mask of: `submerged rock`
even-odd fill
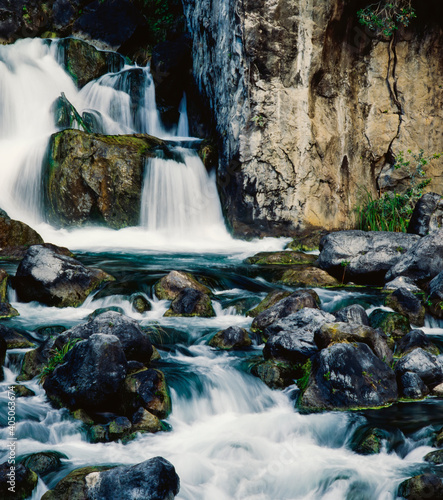
[[[34,245],[30,247],[18,268],[14,282],[19,299],[26,302],[37,301],[50,306],[65,307],[76,307],[82,304],[88,295],[106,281],[115,280],[112,276],[99,269],[88,268],[75,259],[67,255],[63,249],[55,246]]]
[[[33,453],[24,457],[20,458],[21,463],[36,473],[40,476],[45,475],[51,472],[58,470],[62,467],[61,459],[67,459],[68,457],[62,453],[54,451],[49,451],[47,452],[43,452]]]
[[[309,308],[318,308],[320,300],[315,291],[311,290],[305,290],[301,291],[296,291],[286,298],[279,301],[275,304],[259,314],[255,317],[250,328],[253,332],[258,331],[262,331],[276,321],[277,321],[306,307]]]
[[[386,275],[387,282],[399,276],[404,276],[418,282],[429,280],[433,278],[439,274],[443,267],[443,229],[439,229],[422,238],[412,246],[401,257],[389,271]]]
[[[113,228],[119,228],[138,225],[140,218],[140,208],[144,167],[147,158],[154,156],[156,148],[164,148],[164,143],[159,139],[144,134],[113,136],[90,134],[77,130],[68,129],[57,133],[51,136],[46,163],[43,168],[43,181],[45,197],[46,214],[49,222],[57,227],[80,226],[92,223],[106,225]]]
[[[398,397],[398,389],[394,372],[382,361],[378,358],[366,344],[358,343],[351,344],[334,344],[321,351],[312,358],[312,367],[306,389],[300,400],[301,406],[312,410],[328,410],[368,408],[383,406],[396,401]]]
[[[134,309],[136,311],[141,314],[145,312],[150,311],[152,308],[151,303],[142,295],[139,294],[133,297],[132,296],[131,302]]]
[[[386,274],[399,260],[405,252],[409,250],[419,240],[419,236],[405,233],[371,232],[353,230],[335,232],[323,237],[320,243],[320,254],[318,262],[320,268],[325,270],[341,281],[351,281],[364,284],[382,284]]]
[[[163,316],[168,317],[182,316],[189,317],[195,316],[204,317],[212,317],[216,315],[212,305],[211,300],[209,295],[193,288],[184,288],[172,302],[170,307]]]
[[[223,330],[216,333],[209,342],[209,345],[212,347],[224,350],[239,349],[243,349],[252,346],[252,341],[247,331],[243,328],[234,326]]]
[[[193,289],[201,292],[210,295],[211,291],[205,286],[198,282],[192,274],[181,271],[171,271],[168,275],[164,276],[160,281],[155,284],[154,290],[157,297],[162,300],[174,300],[184,289]]]

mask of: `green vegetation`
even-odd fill
[[[302,376],[297,380],[297,383],[298,387],[302,393],[305,391],[308,385],[311,373],[312,367],[312,363],[310,359],[301,367],[302,372]]]
[[[62,346],[62,348],[55,348],[50,351],[51,354],[46,365],[44,365],[39,377],[39,383],[42,384],[48,376],[52,374],[56,367],[63,363],[65,357],[68,352],[72,349],[79,339],[71,340]]]
[[[395,158],[394,168],[404,170],[410,180],[410,187],[403,193],[385,193],[379,198],[374,198],[369,191],[365,191],[363,203],[356,208],[357,220],[357,228],[367,231],[385,231],[406,232],[415,205],[419,198],[423,195],[425,187],[431,182],[431,179],[425,177],[426,173],[425,170],[428,164],[434,159],[440,158],[442,153],[434,154],[426,157],[422,148],[419,153],[415,154],[409,149],[406,156],[402,151]]]
[[[389,37],[393,35],[400,26],[408,26],[413,18],[417,18],[414,8],[411,6],[412,0],[395,0],[391,1],[381,0],[357,11],[357,15],[359,23],[373,31],[380,32],[384,35]]]

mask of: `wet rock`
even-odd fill
[[[304,286],[313,287],[332,287],[339,286],[341,283],[328,273],[315,267],[303,267],[299,267],[286,270],[283,274],[277,281],[286,285],[296,287]]]
[[[116,306],[111,306],[107,307],[99,308],[95,310],[89,315],[87,319],[91,320],[102,314],[106,312],[111,312],[109,311],[115,312],[119,314],[124,315],[124,309],[120,307]]]
[[[417,374],[425,384],[431,388],[443,382],[443,369],[441,361],[436,357],[420,348],[418,348],[413,350],[401,358],[397,363],[395,369],[397,376],[399,377],[403,376],[406,372],[412,372]]]
[[[247,348],[252,345],[252,341],[247,332],[244,328],[233,326],[221,331],[217,332],[208,343],[212,347],[224,350],[241,349]]]
[[[251,257],[247,258],[245,262],[248,264],[263,265],[307,265],[311,264],[317,260],[316,255],[307,254],[302,252],[288,251],[282,251],[278,252],[261,252]]]
[[[32,397],[36,395],[36,393],[32,390],[22,385],[18,385],[16,384],[12,386],[16,397]]]
[[[318,262],[320,268],[325,270],[342,282],[351,281],[358,283],[375,285],[384,283],[385,274],[401,257],[407,251],[419,240],[419,236],[402,233],[377,232],[354,231],[341,231],[329,234],[321,239],[320,246],[320,254]]]
[[[417,373],[406,371],[399,379],[399,388],[400,394],[404,397],[408,399],[421,399],[429,394],[429,390],[420,377]]]
[[[212,306],[210,296],[198,290],[191,288],[184,288],[172,302],[170,307],[163,316],[168,317],[182,316],[189,317],[196,316],[203,317],[211,317],[215,316],[215,312]]]
[[[293,331],[285,331],[271,336],[265,345],[263,353],[265,359],[274,359],[288,361],[293,364],[302,364],[317,352],[318,348],[314,340],[314,332],[308,327],[303,327]]]
[[[0,324],[0,338],[4,339],[6,343],[7,349],[30,348],[35,347],[35,343],[31,342],[25,335],[14,329]]]
[[[0,319],[5,319],[20,315],[19,314],[18,311],[14,308],[10,304],[7,299],[7,288],[9,275],[4,269],[0,269]]]
[[[434,317],[443,318],[443,272],[441,272],[436,276],[429,282],[428,289],[428,302],[429,310]]]
[[[12,220],[4,211],[0,211],[0,255],[4,258],[8,258],[20,260],[24,255],[30,245],[42,244],[43,240],[37,232],[24,223],[16,220]]]
[[[380,332],[375,330],[368,326],[351,323],[326,323],[316,330],[314,337],[317,345],[319,349],[323,349],[332,344],[337,343],[349,343],[358,342],[366,344],[370,347],[374,354],[386,363],[391,364],[393,360],[393,354],[387,344],[386,339]]]
[[[382,449],[384,439],[385,441],[388,437],[387,432],[382,429],[374,427],[370,427],[368,428],[358,429],[357,433],[353,437],[353,450],[357,453],[363,455],[369,455],[378,454]]]
[[[419,326],[424,326],[425,310],[424,306],[422,303],[412,292],[404,288],[399,288],[385,298],[385,305],[392,308],[395,311],[407,317],[410,323]]]
[[[426,193],[420,198],[416,204],[408,225],[408,233],[416,234],[423,237],[427,235],[430,231],[435,230],[442,226],[443,218],[443,209],[442,198],[440,194],[429,192],[431,193]]]
[[[263,335],[265,339],[283,332],[293,332],[306,327],[310,329],[313,333],[324,324],[329,322],[333,322],[335,318],[333,315],[321,310],[308,307],[302,309],[273,323],[263,331]]]
[[[251,327],[251,331],[262,331],[276,321],[277,321],[306,307],[309,308],[318,308],[320,301],[315,291],[311,290],[295,291],[288,297],[283,299],[256,316],[253,321]]]
[[[398,489],[398,495],[407,500],[425,499],[428,498],[434,500],[443,500],[443,481],[441,476],[439,475],[431,473],[427,473],[415,476],[401,483]]]
[[[96,411],[117,411],[120,405],[120,393],[124,386],[127,368],[127,363],[120,340],[114,335],[94,334],[87,340],[79,342],[66,354],[63,364],[59,365],[46,379],[43,386],[49,398],[53,401],[74,410],[79,408]]]
[[[109,440],[117,440],[122,439],[128,435],[131,431],[132,425],[128,418],[124,417],[117,417],[110,422],[108,426]]]
[[[111,71],[114,72],[121,70],[124,65],[124,58],[118,53],[99,50],[92,45],[82,40],[74,38],[63,38],[58,43],[62,49],[63,61],[66,70],[71,76],[79,89],[83,87],[89,82]]]
[[[328,231],[323,228],[313,228],[309,230],[293,239],[293,241],[288,244],[287,248],[296,251],[306,252],[316,250],[319,248],[321,238],[327,235]]]
[[[76,307],[82,304],[88,295],[103,283],[115,279],[102,270],[85,267],[77,260],[64,254],[63,250],[55,246],[51,248],[41,245],[31,246],[18,267],[14,283],[19,299],[26,302],[37,301],[51,306],[64,307]]]
[[[132,418],[132,426],[131,430],[134,432],[147,432],[154,433],[163,430],[161,422],[158,417],[149,412],[143,408],[139,408],[134,414]]]
[[[438,275],[443,267],[443,230],[439,229],[422,238],[407,250],[389,271],[386,275],[386,280],[390,281],[399,276],[405,276],[417,282],[429,280]]]
[[[402,288],[406,289],[413,293],[422,293],[422,290],[418,287],[417,287],[412,279],[402,276],[400,276],[385,284],[383,289],[389,291],[393,291]]]
[[[43,476],[51,472],[58,470],[62,467],[61,459],[67,459],[68,457],[62,453],[54,451],[49,451],[47,452],[40,452],[31,454],[21,458],[20,460],[22,464],[33,471],[40,476]]]
[[[262,380],[268,386],[273,389],[282,389],[294,383],[297,373],[293,366],[289,362],[285,362],[280,360],[269,359],[267,360],[263,360],[253,365],[251,369],[251,373]]]
[[[443,450],[436,450],[425,455],[424,459],[425,461],[435,465],[439,465],[443,464]]]
[[[46,326],[40,327],[34,330],[34,331],[40,338],[44,338],[46,339],[50,337],[55,337],[67,330],[66,326],[60,325],[49,325],[51,326]]]
[[[369,326],[369,319],[367,314],[365,310],[361,305],[357,304],[352,304],[354,305],[347,306],[334,313],[335,317],[338,322],[344,322],[349,323],[360,324],[365,326]]]
[[[85,479],[87,487],[87,498],[117,498],[120,500],[132,500],[137,497],[162,499],[167,500],[172,499],[179,491],[179,479],[172,464],[161,457],[156,457],[139,464],[132,466],[121,466],[105,471],[89,474]]]
[[[210,295],[211,291],[205,286],[200,283],[189,273],[181,271],[171,271],[168,275],[164,276],[160,281],[155,284],[154,289],[157,298],[164,300],[173,300],[184,290],[188,288],[196,290],[206,294]]]
[[[324,409],[329,410],[366,408],[382,406],[396,401],[398,397],[398,390],[394,372],[382,361],[378,358],[366,344],[356,343],[354,344],[334,344],[321,351],[312,358],[312,367],[307,387],[301,398],[300,403],[305,408],[315,410]]]
[[[420,330],[412,330],[398,341],[397,340],[396,347],[396,356],[403,356],[408,353],[417,348],[421,348],[423,350],[428,352],[433,355],[437,356],[440,354],[439,350],[436,345],[431,342],[426,334]]]
[[[11,475],[11,465],[6,462],[0,465],[0,497],[4,499],[11,499],[15,500],[24,499],[30,497],[34,489],[37,485],[38,477],[36,473],[26,467],[22,464],[16,464],[13,472],[14,476]],[[14,494],[11,495],[11,491],[9,491],[11,484],[7,482],[14,478],[15,484]]]
[[[100,314],[85,324],[81,324],[65,332],[58,337],[56,341],[56,345],[62,345],[71,340],[80,339],[84,340],[89,338],[96,333],[101,333],[116,336],[121,343],[127,361],[135,360],[145,364],[149,363],[153,350],[149,335],[142,331],[137,322],[131,318],[114,311],[108,311]]]
[[[52,224],[58,227],[80,226],[88,224],[105,225],[116,229],[124,227],[138,225],[140,217],[140,207],[144,167],[147,158],[152,157],[156,148],[164,149],[164,143],[159,139],[144,134],[111,136],[86,133],[82,131],[69,129],[51,135],[47,158],[43,168],[43,183],[47,219]]]
[[[369,316],[369,322],[371,327],[375,329],[379,329],[387,336],[395,340],[399,339],[408,333],[411,329],[408,319],[404,316],[398,313],[390,312],[380,309],[375,309]],[[388,345],[391,345],[388,340]]]
[[[152,308],[151,303],[142,295],[136,295],[136,296],[132,298],[131,302],[133,307],[138,313],[143,314],[143,313],[151,310]]]
[[[125,414],[129,415],[133,415],[139,408],[143,408],[156,416],[160,419],[166,418],[171,411],[171,401],[168,387],[164,375],[161,371],[152,369],[145,369],[128,376],[125,381],[125,385],[123,397],[123,406]]]
[[[271,307],[281,300],[292,294],[288,291],[278,290],[272,290],[256,307],[247,312],[247,316],[255,317],[262,312],[267,309]]]

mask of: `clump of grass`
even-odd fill
[[[406,151],[410,156],[411,160],[406,160],[404,153],[400,152],[395,158],[394,169],[403,169],[410,179],[410,186],[404,193],[385,193],[378,198],[374,197],[368,190],[365,190],[362,203],[356,207],[357,224],[357,228],[367,231],[376,231],[407,232],[408,225],[416,203],[423,194],[426,187],[432,180],[425,177],[425,169],[431,160],[441,157],[441,152],[430,156],[425,156],[422,148],[419,153],[415,154],[410,150]]]
[[[43,368],[39,376],[39,385],[43,384],[47,377],[51,375],[57,366],[63,363],[65,357],[68,352],[72,349],[79,339],[73,339],[65,344],[60,348],[55,348],[50,351],[50,356],[47,363]]]

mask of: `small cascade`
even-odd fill
[[[186,94],[184,94],[179,107],[179,120],[177,130],[177,137],[189,137],[189,124],[187,110],[187,101]]]

